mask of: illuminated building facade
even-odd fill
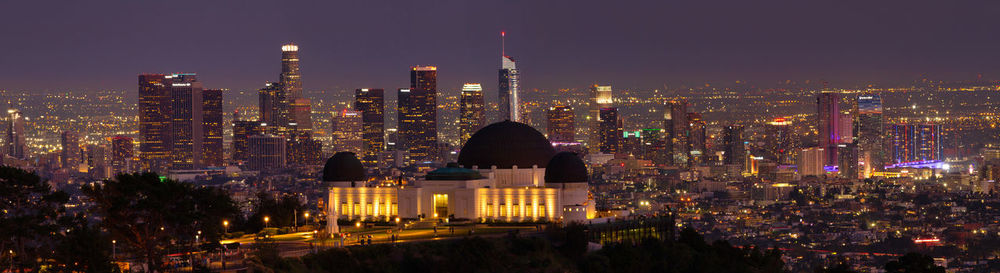
[[[203,138],[202,167],[225,167],[223,136],[223,90],[217,89],[207,89],[203,91],[203,98],[202,105],[203,113],[202,126]]]
[[[437,127],[436,90],[437,68],[433,66],[414,66],[410,70],[411,86],[407,89],[398,89],[398,121],[399,145],[409,152],[411,161],[416,162],[433,161],[436,154],[437,140]]]
[[[171,120],[170,112],[171,108],[170,83],[165,74],[140,74],[138,78],[138,94],[140,145],[140,159],[142,170],[164,172],[169,168],[172,145]]]
[[[259,89],[259,95],[260,123],[266,124],[268,126],[274,128],[281,127],[279,125],[288,123],[288,108],[284,103],[288,101],[284,96],[283,89],[279,83],[266,82],[264,88]],[[270,130],[270,133],[277,133],[277,130]]]
[[[792,123],[789,119],[779,117],[772,120],[765,125],[764,146],[764,151],[767,155],[768,159],[772,160],[780,164],[795,164],[795,156],[798,150],[797,143],[792,131]]]
[[[865,167],[877,171],[882,170],[886,164],[886,160],[887,156],[885,147],[885,134],[882,101],[879,94],[864,94],[857,97],[857,117],[854,130],[856,141],[863,156],[869,160],[865,162]]]
[[[821,176],[825,174],[824,164],[825,166],[825,152],[823,148],[813,147],[811,148],[802,149],[799,153],[797,166],[799,175],[803,177],[808,176]]]
[[[586,118],[588,125],[588,129],[589,135],[588,144],[590,152],[595,153],[600,151],[601,136],[600,123],[601,125],[600,113],[601,109],[611,107],[613,103],[613,90],[611,85],[596,85],[596,84],[590,87],[589,110]]]
[[[500,119],[504,120],[519,121],[521,117],[521,112],[519,108],[519,72],[512,57],[503,55],[501,59],[501,68],[499,71],[499,90],[498,88],[499,101]]]
[[[413,185],[389,187],[377,187],[365,179],[362,164],[351,153],[338,153],[329,159],[324,169],[323,180],[330,183],[327,212],[329,223],[335,223],[337,219],[372,220],[389,220],[398,217],[403,218],[460,219],[510,221],[534,221],[541,220],[571,222],[581,222],[593,217],[594,201],[589,198],[587,167],[576,154],[567,152],[556,154],[544,135],[525,124],[506,121],[486,126],[471,137],[460,153],[458,162],[432,171]],[[338,232],[338,226],[329,225],[327,232]]]
[[[81,162],[80,135],[74,131],[64,131],[61,135],[61,148],[62,146],[61,159],[62,167],[74,171],[78,169]]]
[[[841,123],[840,121],[841,115],[839,108],[840,98],[840,94],[835,92],[829,92],[825,91],[820,93],[817,99],[817,111],[818,145],[826,151],[826,165],[836,165],[838,160],[837,151],[837,144],[842,143],[840,131]]]
[[[623,134],[623,122],[621,117],[619,116],[618,109],[614,107],[610,107],[606,108],[602,108],[599,115],[601,121],[599,126],[600,130],[600,152],[610,154],[618,153],[621,149]]]
[[[689,146],[688,142],[690,135],[690,125],[687,119],[687,108],[688,100],[681,98],[668,101],[664,110],[664,126],[666,134],[667,147],[672,163],[678,165],[684,165],[688,163],[689,151]]]
[[[362,113],[361,112],[348,109],[344,109],[332,118],[332,131],[333,147],[335,152],[341,152],[345,151],[357,154],[361,154],[364,149],[365,141],[363,138],[364,130]]]
[[[570,143],[575,142],[575,114],[570,106],[558,105],[549,109],[547,113],[547,130],[549,142],[558,143]]]
[[[477,83],[465,83],[460,96],[460,118],[459,122],[461,143],[465,143],[473,134],[485,125],[485,103],[481,84]]]
[[[355,89],[355,97],[354,110],[361,112],[363,129],[364,148],[361,154],[361,161],[368,166],[377,166],[379,156],[385,149],[385,112],[384,89],[365,88],[365,89]]]
[[[25,119],[23,115],[19,110],[13,109],[8,109],[7,126],[7,136],[6,141],[7,147],[6,151],[8,156],[20,159],[25,159],[27,156],[27,147],[25,143]]]
[[[188,170],[200,168],[203,158],[204,131],[203,122],[204,115],[203,102],[203,86],[197,79],[195,73],[182,73],[165,76],[170,81],[171,115],[170,133],[172,133],[171,140],[171,170]]]
[[[941,125],[931,124],[894,124],[890,126],[890,131],[892,139],[892,156],[895,164],[909,162],[943,160],[941,156],[942,143],[941,142]]]

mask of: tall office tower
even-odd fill
[[[499,72],[499,86],[498,91],[499,101],[498,105],[500,111],[499,116],[501,121],[506,119],[511,121],[520,122],[521,114],[519,107],[519,72],[512,57],[506,55],[505,52],[502,52],[501,65]],[[502,31],[502,40],[504,35]]]
[[[414,66],[410,73],[411,85],[409,89],[398,89],[398,128],[400,144],[410,155],[411,162],[434,161],[435,151],[437,144],[436,82],[437,68],[433,66]]]
[[[769,160],[773,160],[779,164],[795,164],[795,155],[798,148],[797,142],[792,133],[791,122],[785,118],[778,117],[774,119],[765,126],[764,145],[764,151],[767,155]]]
[[[195,73],[183,73],[165,76],[170,81],[171,115],[171,123],[170,127],[172,144],[171,154],[172,162],[170,168],[174,170],[187,170],[200,168],[203,156],[204,131],[203,124],[204,112],[202,107],[204,101],[202,84],[198,82]]]
[[[290,136],[300,139],[310,139],[312,136],[312,130],[313,128],[311,116],[311,100],[306,98],[297,98],[292,101],[290,108],[290,112],[292,115],[291,123],[289,123]]]
[[[839,131],[841,124],[840,120],[841,116],[839,108],[840,98],[839,93],[833,92],[825,91],[821,93],[817,99],[817,112],[818,144],[826,152],[824,165],[836,165],[838,160],[837,151],[837,144],[841,144],[841,135]]]
[[[618,109],[614,107],[610,107],[606,108],[602,108],[599,115],[601,120],[600,127],[600,152],[612,154],[619,152],[621,150],[623,134],[623,122],[618,112]]]
[[[563,105],[557,105],[549,109],[547,113],[548,120],[547,131],[550,142],[557,143],[568,143],[575,142],[575,125],[574,121],[575,115],[571,107]]]
[[[223,141],[223,90],[217,89],[205,89],[203,93],[202,107],[203,111],[202,129],[203,133],[203,156],[201,166],[210,167],[225,167]]]
[[[95,179],[107,179],[111,177],[111,171],[110,166],[108,163],[107,147],[103,145],[86,145],[86,152],[87,164],[89,167],[88,174]]]
[[[477,83],[466,83],[463,87],[460,99],[460,138],[463,145],[473,134],[485,125],[485,104],[481,84]]]
[[[245,163],[249,157],[248,140],[250,136],[264,134],[264,128],[259,121],[234,120],[233,128],[232,151],[232,159],[235,163],[240,164]]]
[[[588,144],[590,152],[596,153],[600,151],[601,135],[600,126],[601,122],[600,117],[600,110],[604,108],[612,107],[613,101],[612,85],[595,85],[590,88],[591,97],[590,98],[588,115],[585,120],[588,120],[588,129],[589,135]]]
[[[690,125],[687,119],[687,108],[688,100],[681,98],[668,101],[664,110],[664,123],[666,131],[667,147],[673,164],[683,165],[687,164],[689,153],[688,149],[689,147],[688,140],[690,136],[689,131]]]
[[[333,147],[335,152],[341,152],[345,151],[352,152],[359,155],[364,149],[365,141],[363,137],[364,129],[362,112],[346,109],[344,109],[333,117],[332,122],[332,133]]]
[[[248,141],[248,159],[247,164],[248,170],[270,170],[283,168],[286,164],[285,152],[286,146],[286,142],[285,137],[267,134],[249,136]]]
[[[745,144],[743,136],[744,127],[742,126],[731,125],[725,127],[723,131],[724,159],[724,164],[728,164],[737,165],[745,167],[747,153],[745,148]]]
[[[286,101],[281,85],[277,83],[266,82],[265,87],[259,90],[260,121],[268,126],[276,128],[288,123],[287,112],[287,107],[282,101]]]
[[[839,122],[838,129],[840,142],[838,144],[850,143],[854,143],[854,115],[850,112],[842,112],[838,121]]]
[[[884,121],[882,111],[882,101],[879,94],[864,94],[857,97],[857,118],[855,122],[855,129],[856,141],[863,156],[862,157],[868,159],[865,163],[866,168],[870,168],[876,171],[884,168],[886,161],[885,139]]]
[[[355,94],[355,98],[354,109],[361,112],[363,128],[364,149],[361,154],[361,161],[366,166],[377,166],[379,156],[385,149],[385,112],[384,89],[356,89]]]
[[[140,74],[138,78],[138,95],[140,141],[140,156],[141,168],[144,170],[164,173],[170,167],[172,146],[171,115],[171,81],[163,74]]]
[[[129,173],[135,171],[133,157],[134,159],[134,145],[133,138],[120,135],[113,137],[111,143],[111,162],[110,166],[111,174],[115,175],[119,173]]]
[[[799,154],[797,166],[799,175],[803,177],[808,176],[820,176],[826,173],[824,168],[825,162],[825,152],[823,148],[815,147],[802,149]]]
[[[700,113],[687,113],[687,120],[689,124],[688,128],[689,132],[687,141],[689,154],[689,164],[693,165],[706,162],[706,156],[708,153],[706,145],[706,124]]]
[[[841,144],[838,144],[838,169],[839,177],[847,179],[856,179],[861,178],[861,174],[859,166],[859,148],[857,144],[853,143],[845,143]]]
[[[281,65],[282,67],[279,81],[282,87],[283,92],[287,94],[290,102],[294,99],[302,97],[302,88],[301,77],[299,69],[299,58],[298,53],[299,47],[293,43],[289,43],[281,46],[282,55],[281,58]]]
[[[890,126],[890,131],[892,139],[892,152],[894,163],[900,163],[937,160],[944,160],[941,156],[941,151],[942,145],[940,137],[941,131],[941,125],[929,124],[894,124]]]
[[[25,127],[24,129],[25,118],[19,110],[13,109],[8,109],[7,130],[7,136],[6,140],[7,148],[7,155],[15,158],[24,159],[27,155],[27,149],[25,143]]]
[[[61,135],[61,147],[62,145],[61,159],[62,167],[74,171],[78,170],[81,160],[80,137],[75,131],[64,131]]]

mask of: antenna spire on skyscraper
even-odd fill
[[[505,51],[505,31],[501,31],[501,35],[502,51],[502,56],[506,56]]]

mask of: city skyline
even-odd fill
[[[591,84],[595,81],[611,82],[626,89],[640,89],[745,82],[765,88],[783,80],[829,82],[835,86],[854,86],[865,83],[896,84],[922,79],[955,80],[997,79],[998,69],[991,65],[1000,54],[981,45],[994,44],[998,38],[988,35],[988,14],[1000,8],[1000,4],[983,2],[955,4],[944,7],[922,3],[888,1],[868,4],[869,9],[852,9],[850,4],[783,3],[759,4],[729,3],[738,12],[696,4],[643,3],[605,7],[587,1],[568,6],[553,3],[467,4],[443,2],[411,7],[428,15],[442,15],[442,19],[428,19],[390,8],[385,21],[352,28],[331,22],[378,14],[382,5],[364,6],[309,3],[278,4],[253,2],[237,11],[229,11],[224,3],[201,3],[196,10],[155,3],[65,5],[45,13],[30,12],[43,8],[33,3],[13,3],[0,18],[0,22],[19,29],[1,29],[5,37],[19,42],[0,45],[0,50],[14,52],[0,68],[0,79],[8,90],[129,89],[130,77],[139,72],[194,72],[216,80],[216,86],[233,90],[255,90],[266,80],[273,78],[273,45],[294,42],[305,45],[309,61],[302,63],[305,90],[350,91],[362,86],[405,87],[406,79],[397,77],[392,68],[402,70],[415,64],[441,66],[443,88],[459,91],[463,82],[491,82],[499,65],[495,56],[502,51],[498,35],[503,30],[511,41],[505,51],[523,61],[523,90],[564,88]],[[195,18],[214,18],[161,25],[144,23],[163,15],[142,16],[140,10],[159,7],[167,14]],[[439,29],[428,34],[431,43],[398,43],[416,36],[416,27],[398,27],[417,21]],[[169,35],[135,40],[148,28],[165,30],[182,30],[198,44]],[[277,11],[276,21],[255,22],[253,12],[270,8]],[[490,85],[484,87],[487,98],[496,98],[497,87]],[[722,23],[700,23],[727,16],[732,18]],[[263,36],[256,34],[280,29],[281,35]],[[90,15],[111,16],[109,20],[89,20]],[[69,35],[82,29],[88,30],[89,36]],[[455,13],[465,25],[453,26]],[[589,16],[606,16],[607,20],[590,20]],[[171,58],[153,57],[155,51]],[[328,16],[327,10],[343,16]]]

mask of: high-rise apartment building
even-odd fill
[[[383,89],[366,88],[355,90],[354,110],[361,112],[363,128],[364,149],[360,155],[362,163],[367,166],[377,166],[379,156],[385,149],[385,106],[384,93]]]
[[[463,144],[477,131],[485,125],[485,103],[481,84],[477,83],[466,83],[463,87],[460,97],[460,117],[459,122],[461,143]]]
[[[359,154],[364,150],[365,142],[363,137],[364,129],[362,112],[345,109],[335,115],[332,120],[332,136],[334,152],[341,152],[345,151]]]
[[[623,122],[616,107],[609,107],[607,108],[601,108],[599,115],[601,120],[600,127],[600,152],[612,154],[617,153],[621,150],[622,143],[622,139],[624,136]]]
[[[400,144],[410,155],[411,162],[435,161],[437,142],[437,117],[436,104],[437,86],[436,82],[437,68],[433,66],[416,66],[411,68],[410,74],[411,84],[410,88],[398,89],[398,129]]]
[[[550,107],[547,113],[547,131],[550,142],[557,143],[570,143],[575,142],[575,125],[574,121],[575,115],[571,107],[563,105],[558,105],[556,106]]]
[[[61,148],[62,146],[61,159],[62,167],[74,171],[78,170],[82,158],[80,142],[80,137],[78,133],[74,131],[64,131],[61,135]]]

